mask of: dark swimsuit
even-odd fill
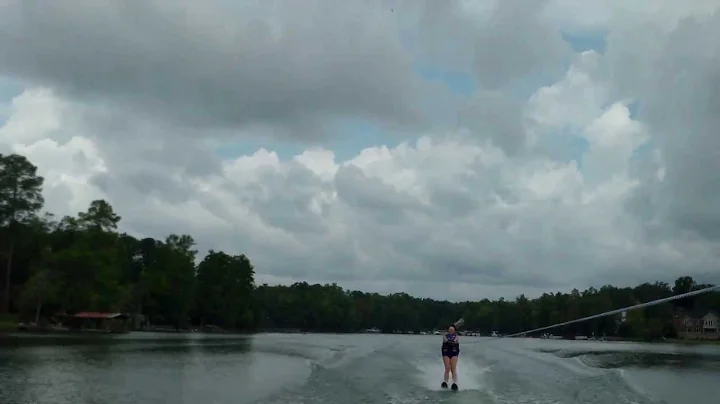
[[[459,344],[448,342],[453,341],[456,339],[456,334],[446,334],[447,343],[446,341],[443,342],[441,350],[443,357],[451,357],[449,358],[455,357],[459,355]]]

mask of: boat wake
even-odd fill
[[[470,358],[463,358],[465,361],[461,359],[458,364],[458,384],[463,391],[474,390],[483,390],[486,388],[484,377],[490,370],[490,366],[481,366],[476,363]],[[418,382],[420,386],[432,391],[437,391],[442,390],[440,386],[443,379],[444,370],[444,366],[439,357],[437,360],[433,361],[428,360],[415,362],[415,366],[417,370],[417,374]]]

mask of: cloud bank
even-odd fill
[[[720,42],[720,5],[716,2],[633,1],[591,1],[581,7],[567,0],[529,2],[474,0],[440,2],[359,0],[352,2],[207,1],[65,1],[43,2],[8,0],[0,5],[0,151],[28,155],[46,178],[46,209],[59,214],[75,214],[96,198],[108,199],[123,217],[122,230],[138,236],[161,237],[171,232],[193,234],[201,248],[247,253],[256,265],[259,283],[332,282],[369,291],[396,292],[453,300],[505,297],[607,284],[629,284],[687,274],[709,282],[719,282],[720,194]]]

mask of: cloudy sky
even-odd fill
[[[607,284],[626,285],[689,274],[701,281],[720,281],[720,0],[412,0],[298,1],[162,0],[0,0],[0,153],[18,152],[32,159],[46,179],[46,209],[60,215],[78,213],[93,199],[107,198],[123,218],[122,230],[135,235],[162,238],[170,232],[193,234],[202,253],[211,248],[250,255],[260,283],[331,282],[366,291],[397,292],[452,300],[509,297]]]

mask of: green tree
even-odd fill
[[[244,328],[251,325],[253,308],[252,295],[254,284],[254,268],[245,255],[232,256],[225,253],[211,250],[198,266],[197,281],[197,303],[203,322],[233,328]],[[310,314],[305,312],[305,316]]]
[[[47,260],[47,267],[52,271],[61,287],[58,298],[59,302],[66,311],[95,311],[118,310],[123,304],[127,291],[126,286],[121,283],[122,278],[121,245],[119,236],[111,230],[117,223],[118,216],[114,213],[111,206],[103,201],[93,201],[87,211],[78,214],[78,218],[67,217],[62,219],[51,233],[52,242]]]
[[[32,311],[34,316],[34,322],[39,323],[41,312],[44,304],[55,299],[57,292],[57,288],[51,273],[49,270],[44,269],[38,271],[30,277],[26,284],[20,297],[19,304],[21,310],[27,313]]]
[[[37,167],[24,157],[16,154],[6,155],[0,154],[0,228],[4,229],[6,247],[5,252],[5,268],[4,289],[2,305],[0,312],[9,312],[10,307],[13,260],[16,246],[19,238],[27,236],[23,224],[27,224],[34,219],[44,204],[42,193],[43,178],[37,174]]]
[[[114,211],[111,205],[106,200],[96,200],[91,202],[90,206],[86,212],[82,212],[78,214],[78,223],[86,228],[101,232],[109,233],[116,230],[117,226],[121,219]]]
[[[195,243],[191,236],[185,235],[179,236],[174,234],[167,237],[165,243],[155,241],[152,245],[145,244],[146,254],[144,261],[145,265],[141,278],[142,289],[145,293],[146,304],[145,308],[147,313],[156,321],[169,324],[179,328],[188,327],[190,314],[194,306],[195,290],[195,259],[196,251],[192,249]]]

